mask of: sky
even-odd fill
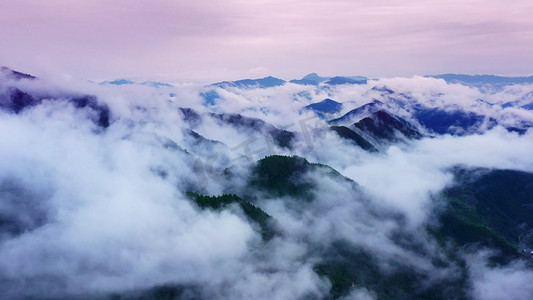
[[[22,71],[38,75],[57,75],[98,80],[121,78],[146,78],[170,81],[214,81],[261,77],[271,75],[285,79],[300,78],[310,72],[317,72],[322,75],[363,75],[371,77],[387,77],[450,73],[515,75],[533,74],[533,2],[526,0],[506,1],[494,0],[376,1],[316,0],[226,0],[196,1],[172,0],[152,1],[100,0],[88,1],[58,0],[39,1],[21,0],[5,0],[0,2],[0,64]]]

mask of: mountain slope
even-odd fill
[[[287,157],[289,156],[272,155],[259,160],[253,168],[250,178],[249,185],[253,190],[257,190],[273,195],[282,196],[286,195],[296,197],[310,201],[313,197],[311,193],[314,187],[313,182],[304,178],[304,174],[318,170],[322,170],[327,174],[353,185],[353,182],[330,167],[325,165],[309,162],[304,158],[296,156]]]
[[[332,126],[331,125],[330,130],[332,130],[338,135],[342,138],[350,141],[361,148],[370,152],[377,152],[378,150],[369,142],[360,135],[355,132],[347,127],[343,126]]]
[[[328,77],[321,77],[316,73],[311,73],[301,78],[303,79],[294,79],[289,81],[292,83],[303,85],[316,85],[329,79]]]
[[[284,80],[270,76],[258,79],[246,79],[234,81],[227,81],[211,84],[214,86],[225,88],[229,87],[242,88],[266,88],[280,86],[285,84],[285,80]]]
[[[491,85],[502,86],[507,85],[518,84],[533,83],[533,76],[523,77],[507,77],[491,75],[476,75],[454,74],[443,74],[439,75],[428,75],[427,77],[437,78],[442,79],[449,83],[469,85],[476,86],[487,85]]]
[[[388,113],[382,110],[380,110],[370,116],[363,119],[353,125],[353,127],[363,134],[364,136],[371,137],[375,140],[392,142],[397,141],[403,138],[412,139],[418,139],[424,136],[419,132],[406,125]]]
[[[271,136],[278,146],[285,148],[290,148],[295,135],[291,132],[283,129],[279,129],[272,125],[260,119],[247,117],[243,116],[239,114],[218,114],[210,113],[209,116],[218,121],[231,126],[238,129],[249,130],[253,130],[257,132],[264,132]]]
[[[104,85],[114,85],[118,86],[127,85],[141,85],[148,86],[156,88],[167,87],[173,87],[173,85],[169,84],[170,83],[151,81],[137,82],[126,79],[115,79],[117,80],[108,81],[104,81],[99,84]]]
[[[343,106],[343,104],[328,98],[325,100],[308,105],[303,108],[303,110],[309,110],[313,111],[320,117],[324,119],[327,118],[328,115],[335,114],[340,112]]]
[[[1,67],[0,68],[0,75],[2,75],[8,78],[17,80],[22,79],[27,79],[31,80],[36,79],[36,77],[29,74],[27,74],[16,71],[4,66],[3,66]]]
[[[334,125],[350,125],[380,110],[386,109],[388,107],[384,103],[378,100],[373,100],[371,103],[367,103],[352,110],[348,112],[342,116],[338,118],[328,121],[329,124]]]
[[[228,209],[233,204],[238,205],[250,222],[257,224],[260,228],[260,232],[264,240],[267,241],[274,237],[276,233],[273,222],[272,217],[259,208],[248,202],[233,194],[226,194],[219,196],[207,196],[192,192],[188,192],[187,195],[192,200],[202,209],[209,209],[217,211],[220,211],[224,209]]]
[[[419,123],[428,129],[438,134],[444,134],[448,133],[452,134],[461,135],[473,133],[494,127],[496,125],[496,121],[479,114],[472,112],[466,112],[460,109],[447,110],[439,108],[424,108],[419,106],[414,111],[413,116]]]
[[[353,78],[340,76],[336,76],[329,79],[330,80],[325,81],[325,84],[332,85],[354,84],[365,84],[367,83],[367,79],[363,77],[357,78]]]
[[[44,101],[67,102],[74,106],[76,109],[85,110],[90,112],[89,117],[93,121],[100,127],[107,128],[110,124],[111,112],[107,105],[99,103],[95,96],[85,95],[74,95],[67,93],[61,96],[53,95],[35,95],[17,88],[12,87],[8,87],[2,92],[0,92],[0,109],[11,113],[18,114],[29,108],[40,105]],[[0,81],[0,88],[2,85]]]
[[[454,239],[460,246],[474,243],[480,243],[500,250],[503,257],[517,257],[520,247],[533,249],[533,244],[521,245],[519,237],[533,230],[533,174],[524,172],[507,170],[467,169],[455,169],[456,179],[456,184],[443,192],[443,196],[448,206],[440,217],[441,226],[438,234]]]

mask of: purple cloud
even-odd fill
[[[450,72],[516,74],[529,73],[533,66],[530,54],[533,49],[533,22],[530,16],[533,9],[531,1],[430,1],[353,1],[335,0],[283,1],[279,0],[245,1],[241,0],[219,1],[100,1],[80,2],[53,0],[44,2],[24,1],[11,1],[0,4],[0,63],[30,72],[37,73],[49,70],[85,78],[105,79],[122,76],[157,77],[180,80],[187,79],[216,80],[254,76],[275,75],[288,78],[300,76],[307,72],[315,71],[327,74],[362,74],[370,76],[391,76]]]

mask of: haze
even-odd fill
[[[317,0],[299,1],[246,1],[242,0],[210,1],[78,1],[52,0],[48,1],[1,1],[0,10],[0,64],[38,75],[55,75],[97,80],[112,79],[119,77],[160,79],[170,81],[198,80],[213,81],[272,75],[288,79],[301,77],[310,71],[328,75],[364,75],[372,77],[406,76],[454,72],[473,74],[527,75],[533,66],[533,59],[530,54],[533,50],[533,3],[529,1],[369,1]]]

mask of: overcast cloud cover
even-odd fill
[[[182,81],[196,80],[206,82],[272,75],[288,79],[299,77],[314,71],[327,75],[364,75],[372,77],[420,75],[442,73],[497,74],[531,74],[533,43],[532,3],[526,0],[508,1],[496,0],[446,1],[373,1],[319,0],[301,1],[261,0],[252,2],[243,0],[179,1],[77,1],[55,0],[48,1],[8,0],[0,3],[0,63],[38,75],[71,76],[98,80],[111,79],[124,76]]]

